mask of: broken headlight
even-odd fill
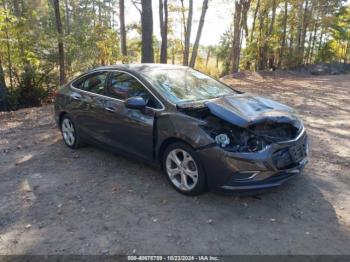
[[[215,139],[216,143],[222,147],[225,147],[230,144],[230,140],[227,134],[217,134],[219,135],[215,136]]]
[[[228,151],[237,152],[256,152],[262,150],[266,145],[263,140],[248,130],[243,128],[227,126],[223,126],[219,128],[205,128],[206,132],[213,138],[218,145]]]
[[[202,127],[218,145],[228,151],[235,152],[256,152],[264,149],[267,145],[284,141],[288,141],[296,137],[298,133],[303,129],[303,125],[299,120],[294,123],[284,123],[268,122],[268,121],[250,126],[245,128],[243,127],[236,126],[214,117],[207,117],[207,124]]]

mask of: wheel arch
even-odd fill
[[[157,160],[160,165],[161,168],[163,168],[163,156],[165,151],[167,147],[174,143],[179,142],[183,143],[189,146],[194,150],[195,150],[191,144],[185,140],[177,137],[169,137],[163,141],[159,147],[157,154]]]
[[[68,114],[66,111],[61,111],[63,112],[60,112],[58,120],[59,127],[61,130],[61,123],[64,116]]]

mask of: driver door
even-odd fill
[[[105,108],[104,117],[106,137],[108,140],[110,145],[116,148],[132,154],[147,160],[153,160],[153,131],[155,111],[161,107],[160,103],[155,99],[140,81],[133,76],[127,73],[118,71],[114,71],[109,73],[106,92],[105,95],[110,97],[106,99],[104,107]],[[142,96],[146,101],[148,106],[142,110],[126,108],[125,104],[125,100],[135,96]]]

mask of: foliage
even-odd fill
[[[60,13],[63,25],[63,38],[59,37],[55,25],[55,16],[52,0],[0,0],[0,65],[5,77],[0,82],[4,83],[8,101],[12,109],[25,106],[35,106],[50,100],[59,83],[58,46],[58,39],[63,39],[65,56],[65,72],[68,79],[88,69],[101,65],[120,63],[132,63],[141,61],[141,21],[126,24],[127,56],[122,56],[120,50],[120,34],[118,22],[118,0],[60,0]],[[238,20],[240,38],[239,66],[240,70],[251,70],[283,68],[291,68],[304,64],[324,62],[333,62],[348,63],[350,56],[350,7],[345,5],[343,0],[250,0],[234,0],[231,6],[234,14],[236,1],[246,4],[240,16],[232,16]],[[194,67],[217,78],[232,71],[233,53],[234,31],[232,25],[222,36],[218,45],[208,47],[199,45],[198,56]],[[168,19],[167,63],[182,64],[184,49],[184,14],[189,11],[187,7],[183,9],[180,1],[168,1],[169,21]],[[155,53],[155,61],[160,62],[160,38],[153,36],[153,46]],[[158,10],[153,7],[153,20],[158,19]],[[128,8],[135,8],[130,0],[124,0]],[[220,8],[220,5],[214,6],[213,1],[209,1],[209,8]],[[190,56],[194,47],[190,46]],[[184,0],[186,7],[189,2]],[[179,28],[182,35],[178,35]]]
[[[57,34],[55,28],[55,18],[51,0],[31,0],[25,1],[11,0],[5,0],[0,8],[0,56],[3,63],[8,88],[9,104],[14,108],[25,106],[36,106],[48,100],[58,83],[58,65]],[[116,63],[120,57],[118,33],[111,27],[112,7],[116,0],[102,1],[98,6],[97,1],[87,0],[67,0],[61,1],[61,11],[65,32],[64,42],[66,57],[66,72],[69,78],[89,68],[99,65]]]
[[[349,7],[343,5],[345,1],[337,0],[287,0],[252,0],[250,4],[250,9],[248,13],[248,19],[239,21],[241,28],[239,34],[246,36],[242,42],[242,49],[240,55],[240,69],[249,70],[257,70],[281,68],[293,68],[302,64],[307,64],[321,62],[330,62],[334,61],[347,63],[350,53],[350,16]],[[232,34],[231,30],[223,35],[218,47],[220,48],[224,65],[223,72],[227,73],[231,67],[232,60],[233,58],[228,55],[232,47],[230,46],[232,41],[226,41]],[[245,23],[251,23],[248,27],[248,35],[245,34]]]

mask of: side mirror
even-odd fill
[[[128,108],[132,109],[136,109],[140,110],[145,108],[147,104],[145,100],[141,97],[137,96],[138,97],[132,97],[128,98],[125,102],[125,106]]]

